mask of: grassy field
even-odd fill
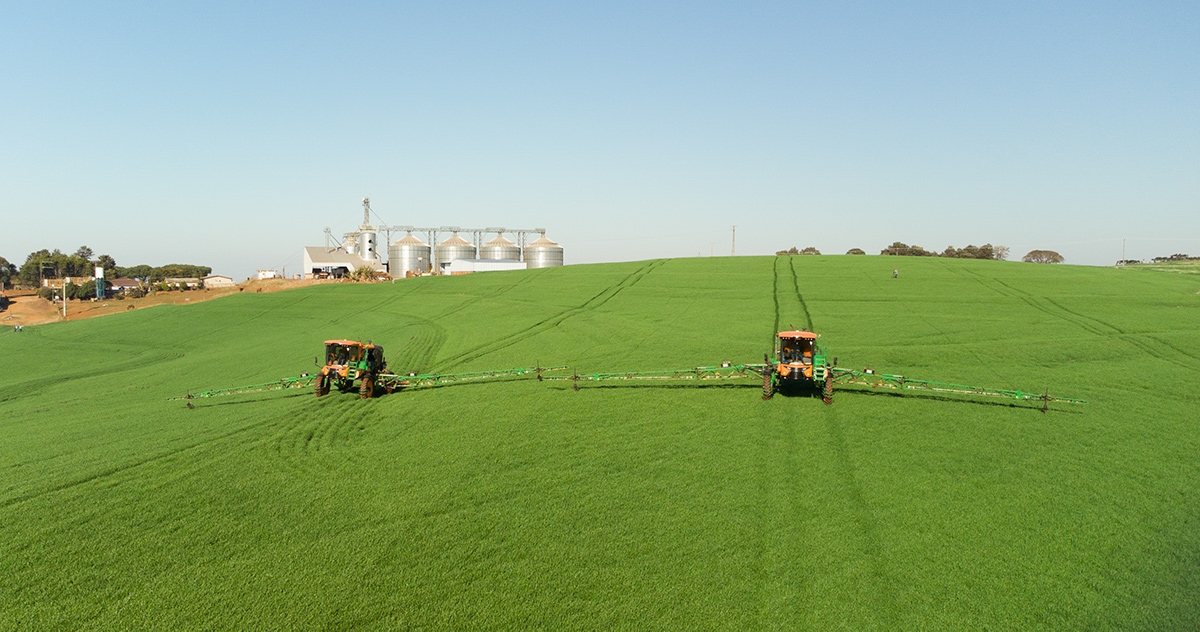
[[[0,356],[8,370],[0,394],[0,629],[351,628],[357,627],[762,629],[1195,629],[1200,611],[1200,276],[1149,271],[957,260],[843,256],[661,260],[245,294],[192,306],[163,306],[79,322],[0,331]],[[276,392],[198,401],[194,411],[165,398],[196,390],[261,382],[310,370],[325,338],[358,338],[383,344],[394,371],[453,371],[563,363],[585,372],[760,361],[776,326],[814,327],[844,366],[877,368],[918,378],[1078,396],[1090,403],[1051,409],[929,396],[839,392],[833,407],[807,396],[761,400],[758,381],[710,386],[592,386],[575,393],[566,382],[515,381],[413,391],[361,402],[353,395]]]

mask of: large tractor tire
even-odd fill
[[[362,375],[360,386],[360,399],[368,399],[374,396],[374,392],[375,381],[373,375],[369,373]]]
[[[823,389],[822,398],[823,402],[828,405],[833,403],[833,396],[834,390],[833,377],[832,372],[827,371]]]
[[[329,377],[324,374],[319,374],[316,378],[314,384],[314,393],[316,397],[320,397],[329,393],[330,389],[329,384]]]
[[[773,396],[775,389],[773,381],[773,371],[768,370],[764,375],[762,390],[762,400],[770,400]]]

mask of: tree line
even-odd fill
[[[969,245],[963,248],[949,246],[941,252],[927,250],[918,245],[910,245],[897,241],[881,250],[880,255],[899,256],[919,256],[991,260],[1006,260],[1010,253],[1009,247],[986,243],[981,246]],[[1049,250],[1032,250],[1021,259],[1025,262],[1044,263],[1060,263],[1065,260],[1059,253]],[[821,255],[819,250],[812,246],[801,249],[794,247],[776,252],[776,256],[797,255]],[[851,248],[846,255],[866,255],[865,251],[859,248]]]
[[[92,249],[87,246],[82,246],[72,254],[64,253],[57,249],[52,250],[42,249],[29,254],[24,264],[18,267],[0,256],[0,287],[40,288],[43,279],[54,279],[70,277],[93,277],[96,267],[103,267],[106,289],[111,286],[111,279],[124,277],[134,279],[143,284],[157,283],[173,277],[201,278],[211,274],[212,267],[187,264],[169,264],[161,266],[153,266],[142,264],[127,267],[119,266],[112,256],[105,254],[95,255]],[[95,289],[93,280],[90,295],[95,296]],[[85,283],[74,287],[84,287]]]
[[[1005,260],[1009,254],[1009,248],[1004,246],[994,246],[988,243],[981,246],[968,245],[964,248],[957,248],[950,246],[940,253],[929,251],[917,245],[908,245],[901,242],[894,242],[893,244],[881,250],[880,255],[913,256],[936,256],[954,258]],[[817,248],[810,246],[803,249],[794,247],[776,252],[776,256],[795,255],[820,255],[821,253]],[[853,248],[847,251],[846,255],[866,255],[865,251],[859,248]]]

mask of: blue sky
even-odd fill
[[[737,225],[737,254],[765,254],[795,245],[839,254],[855,246],[874,253],[896,239],[934,249],[987,242],[1010,246],[1015,258],[1034,248],[1058,249],[1071,264],[1108,265],[1120,257],[1123,237],[1130,259],[1182,252],[1200,255],[1200,6],[1194,2],[966,3],[637,2],[625,3],[9,3],[0,6],[0,255],[19,265],[33,249],[88,246],[125,264],[199,263],[240,279],[263,267],[299,271],[301,245],[322,245],[326,225],[339,235],[360,223],[363,195],[389,224],[546,227],[573,263],[730,253],[730,225]]]

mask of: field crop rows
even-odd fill
[[[0,355],[10,368],[0,403],[0,629],[393,627],[1001,629],[1188,628],[1200,608],[1200,430],[1195,425],[1200,375],[1200,286],[1195,275],[980,261],[866,256],[662,260],[420,279],[380,285],[326,285],[270,294],[246,294],[186,307],[164,306],[84,321],[0,332]],[[193,410],[165,398],[199,390],[262,382],[311,370],[322,340],[345,337],[381,343],[395,372],[461,371],[558,364],[584,371],[635,371],[761,361],[776,326],[818,330],[840,363],[928,379],[1062,394],[1090,401],[1041,413],[1033,406],[932,394],[838,393],[833,407],[804,394],[762,402],[757,381],[646,386],[605,383],[573,391],[569,382],[508,381],[404,392],[367,401],[336,393],[318,400],[306,391],[268,392],[197,401]]]

